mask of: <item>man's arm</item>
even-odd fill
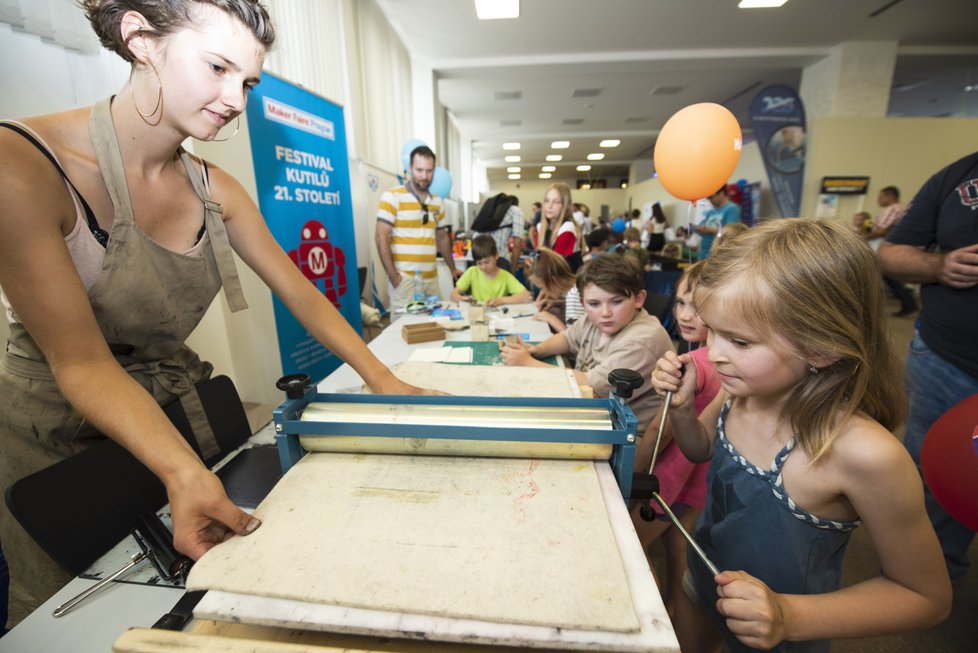
[[[449,270],[452,275],[453,279],[457,279],[462,273],[455,265],[450,237],[448,227],[438,227],[436,235],[437,248],[447,265]]]
[[[390,238],[393,227],[390,223],[379,219],[376,224],[375,239],[376,246],[386,273],[392,285],[396,288],[400,285],[402,278],[401,274],[396,269],[390,244]]]
[[[978,243],[944,253],[934,252],[926,252],[911,245],[882,242],[878,251],[883,271],[886,275],[901,281],[924,284],[929,283],[940,283],[956,289],[966,289],[978,285]]]

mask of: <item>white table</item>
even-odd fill
[[[401,335],[402,326],[430,321],[428,314],[398,314],[379,336],[369,343],[368,348],[389,367],[407,361],[414,350],[421,348],[439,348],[443,346],[443,341],[409,344],[405,343]],[[320,382],[317,387],[320,392],[357,391],[363,386],[363,380],[349,364],[344,364]],[[514,328],[506,332],[528,334],[531,341],[543,341],[552,334],[547,323],[528,317],[520,317],[515,320]],[[507,311],[503,312],[501,307],[485,309],[488,318],[507,318],[513,316],[528,316],[537,312],[534,304],[512,304],[505,307]],[[446,340],[457,341],[468,341],[472,339],[470,328],[457,331],[446,331]],[[463,302],[460,309],[464,317],[467,313],[468,304]]]

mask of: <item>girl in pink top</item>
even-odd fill
[[[705,505],[706,493],[706,478],[709,462],[696,464],[690,462],[672,439],[668,421],[660,443],[654,473],[660,484],[660,495],[673,511],[687,530],[691,531],[698,515]],[[697,386],[695,396],[695,409],[697,414],[710,403],[720,389],[720,382],[714,366],[708,359],[706,345],[694,349],[695,345],[706,342],[707,328],[700,318],[693,300],[693,294],[703,263],[697,263],[687,269],[677,283],[674,312],[681,333],[696,369]],[[661,536],[666,554],[666,580],[663,598],[670,616],[674,615],[677,600],[683,600],[682,578],[686,568],[686,541],[664,514],[656,502],[648,501],[658,517],[653,521],[645,521],[638,512],[646,502],[640,502],[633,506],[632,519],[654,574],[655,570],[650,553],[650,545]],[[648,473],[661,416],[661,411],[650,423],[640,443],[636,457],[635,472]],[[656,574],[659,587],[663,587],[661,574]]]

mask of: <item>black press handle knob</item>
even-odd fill
[[[284,391],[288,399],[300,399],[305,395],[306,391],[311,385],[311,378],[306,374],[293,374],[281,377],[276,383],[277,388]]]
[[[615,388],[615,393],[622,399],[630,399],[634,390],[642,386],[644,381],[641,375],[637,371],[622,368],[618,368],[611,371],[608,376],[609,384]]]

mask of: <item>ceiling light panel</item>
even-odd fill
[[[775,8],[783,6],[788,0],[740,0],[738,7],[743,9],[760,8]]]
[[[521,144],[517,142],[506,142],[508,143],[503,143],[502,147],[504,150],[508,150],[512,151],[521,149]]]
[[[512,173],[517,173],[521,172],[521,167],[517,166],[513,166],[511,167],[507,167],[507,172]]]
[[[563,160],[562,159],[562,155],[556,154],[551,154],[546,156],[546,160],[551,162],[555,162]]]
[[[590,171],[592,167],[593,166],[585,164],[583,165],[578,165],[576,168],[577,171],[583,172]]]
[[[475,0],[477,17],[481,20],[489,20],[511,18],[518,18],[520,14],[520,9],[519,0]]]
[[[508,163],[516,163],[521,161],[521,157],[518,155],[507,155],[509,156],[505,156],[505,161]]]
[[[621,142],[620,139],[605,139],[600,142],[598,146],[606,148],[611,148],[619,146]]]
[[[565,149],[569,147],[571,143],[568,141],[555,141],[551,143],[551,149]]]
[[[550,165],[546,165],[548,166],[542,166],[541,171],[544,172],[555,172],[556,168],[557,167]]]
[[[517,180],[521,179],[521,175],[516,173],[512,173],[514,174],[509,174],[508,177],[511,180]]]
[[[587,155],[587,159],[590,160],[601,160],[605,158],[605,154],[603,153],[591,153]]]
[[[541,173],[538,175],[540,179],[549,179],[553,176],[552,175],[551,173]]]

